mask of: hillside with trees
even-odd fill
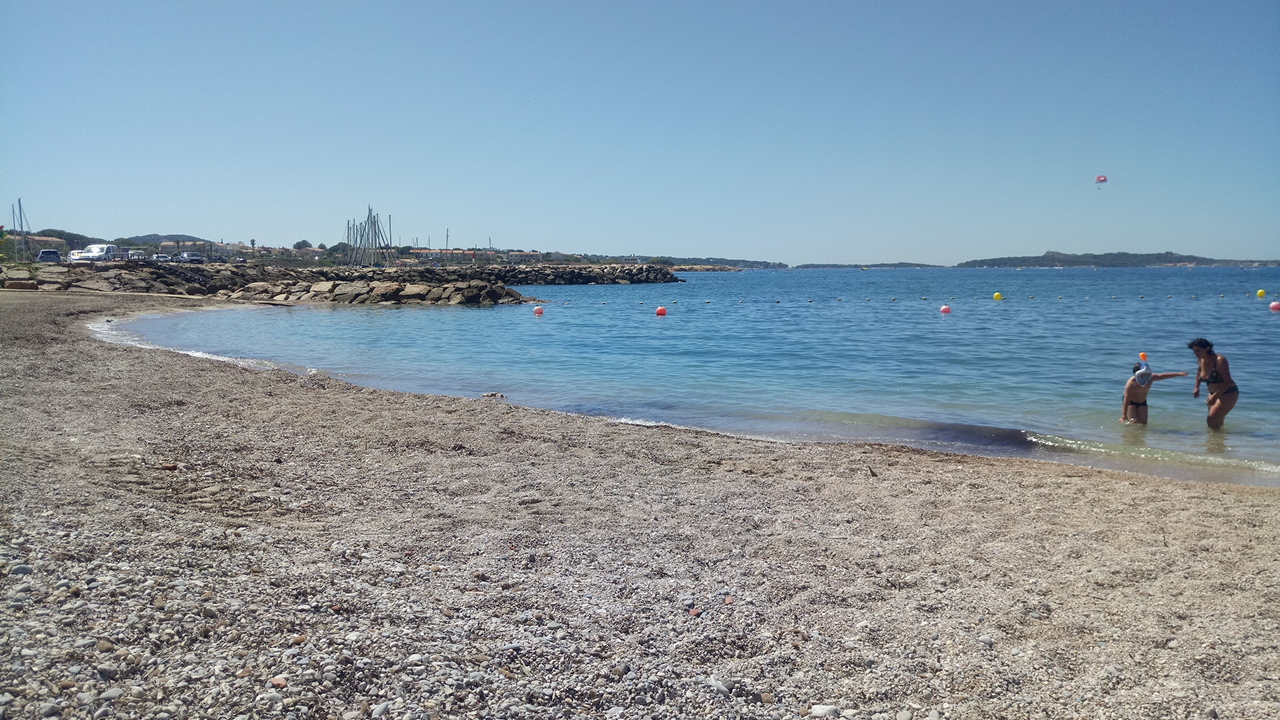
[[[57,238],[67,243],[68,249],[83,249],[91,244],[98,243],[106,243],[104,239],[92,237],[72,232],[56,229],[45,229],[32,234],[36,236]]]
[[[1098,254],[1072,254],[1049,251],[1040,256],[1023,256],[980,259],[960,263],[955,267],[968,268],[1042,267],[1154,267],[1176,265],[1215,266],[1232,266],[1266,264],[1274,264],[1278,261],[1224,260],[1169,252],[1159,253],[1134,253],[1118,252]]]

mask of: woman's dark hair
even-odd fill
[[[1202,348],[1210,352],[1213,352],[1213,343],[1203,338],[1195,338],[1187,344],[1188,349]]]

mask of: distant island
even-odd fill
[[[1149,267],[1172,266],[1225,267],[1238,266],[1272,266],[1280,264],[1279,260],[1224,260],[1169,252],[1159,253],[1134,253],[1118,252],[1098,254],[1075,254],[1047,251],[1041,256],[1028,256],[1006,257],[972,260],[956,264],[958,268],[1056,267]]]

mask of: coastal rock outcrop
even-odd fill
[[[658,283],[681,282],[668,268],[649,265],[557,266],[485,266],[454,268],[397,267],[393,268],[288,268],[250,264],[185,265],[148,262],[116,262],[26,266],[0,266],[0,281],[6,289],[149,293],[171,294],[264,302],[327,302],[351,304],[419,304],[484,306],[530,302],[511,286]]]

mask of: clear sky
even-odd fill
[[[340,242],[348,219],[363,219],[369,206],[386,218],[398,244],[449,244],[589,253],[732,257],[798,263],[953,262],[985,257],[1063,252],[1176,252],[1234,259],[1280,258],[1280,2],[1082,1],[1063,2],[655,1],[239,2],[0,0],[0,200],[22,202],[35,229],[56,228],[107,238],[172,232],[273,246]]]

